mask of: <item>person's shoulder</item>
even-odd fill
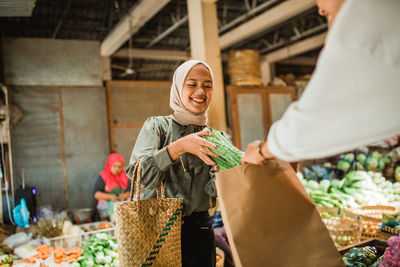
[[[167,116],[152,116],[147,119],[144,124],[143,127],[149,128],[168,129],[173,122],[171,117]]]

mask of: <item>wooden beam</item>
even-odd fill
[[[327,32],[325,32],[309,38],[302,41],[297,42],[293,44],[277,50],[273,52],[267,54],[261,57],[260,60],[263,61],[265,60],[271,63],[287,59],[294,56],[301,54],[320,47],[324,45]]]
[[[209,114],[209,120],[208,124],[214,128],[214,129],[226,131],[227,127],[226,123],[225,100],[222,66],[219,44],[219,39],[217,13],[216,4],[214,0],[187,0],[187,4],[189,20],[189,26],[191,53],[192,58],[203,60],[209,64],[213,72],[213,97],[208,114]]]
[[[100,57],[101,69],[101,76],[103,81],[107,81],[112,80],[111,62],[111,61],[110,57]]]
[[[132,58],[143,59],[147,59],[166,60],[177,61],[181,60],[184,61],[190,59],[190,54],[187,52],[182,51],[178,50],[167,50],[145,49],[131,49],[131,54]],[[127,48],[125,48],[120,50],[111,56],[114,58],[129,58],[129,49]]]
[[[110,56],[116,51],[135,33],[149,20],[157,13],[168,3],[172,0],[142,0],[126,15],[108,35],[101,44],[101,56]]]
[[[315,0],[288,0],[268,10],[256,17],[226,33],[221,36],[219,41],[220,45],[220,49],[223,50],[239,42],[251,37],[285,21],[315,6]]]
[[[311,57],[292,57],[294,58],[290,58],[279,61],[278,64],[293,65],[298,65],[311,66],[315,66],[317,61],[317,58]]]
[[[116,123],[115,125],[114,123],[114,128],[140,128],[145,124],[143,123]]]

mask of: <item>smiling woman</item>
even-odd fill
[[[201,64],[197,64],[190,70],[186,78],[182,91],[182,99],[183,103],[187,110],[195,114],[201,113],[205,111],[208,107],[212,99],[213,87],[211,75],[207,68]]]
[[[215,163],[210,156],[220,157],[208,149],[217,147],[201,137],[211,135],[210,130],[203,130],[207,124],[207,112],[213,96],[213,77],[211,68],[204,61],[189,60],[177,68],[174,74],[170,94],[170,106],[174,112],[171,116],[150,117],[144,124],[135,144],[127,171],[128,176],[132,177],[132,170],[138,160],[142,157],[142,177],[141,184],[143,189],[142,199],[152,198],[156,196],[156,189],[160,181],[164,183],[167,198],[183,198],[184,210],[183,208],[182,243],[182,267],[199,266],[206,267],[215,265],[216,256],[215,241],[211,220],[208,213],[210,206],[209,197],[216,197],[215,181]]]

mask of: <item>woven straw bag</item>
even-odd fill
[[[118,243],[118,248],[119,266],[130,267],[161,266],[165,267],[169,266],[174,267],[181,266],[181,229],[182,199],[176,198],[165,198],[164,188],[162,182],[157,189],[157,198],[144,200],[140,200],[140,190],[141,174],[140,159],[136,164],[133,171],[130,195],[130,201],[125,202],[121,202],[114,204],[114,213],[116,225],[116,232]],[[136,176],[136,191],[137,201],[133,200],[133,191],[135,180]]]

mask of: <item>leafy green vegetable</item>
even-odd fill
[[[82,248],[84,251],[82,255],[78,260],[76,267],[88,267],[101,266],[118,267],[119,264],[118,259],[118,245],[116,239],[112,238],[109,234],[100,233],[91,237],[87,242],[83,244]]]
[[[352,248],[343,256],[343,260],[348,267],[364,267],[371,266],[377,259],[377,251],[375,247],[369,246],[359,248],[359,247]]]
[[[215,130],[207,128],[211,131],[212,136],[204,136],[203,138],[217,146],[217,148],[215,149],[210,148],[211,151],[221,156],[221,158],[211,157],[217,165],[220,170],[224,170],[239,166],[242,164],[241,159],[243,157],[244,153],[231,144],[229,140],[226,138],[219,132]]]

